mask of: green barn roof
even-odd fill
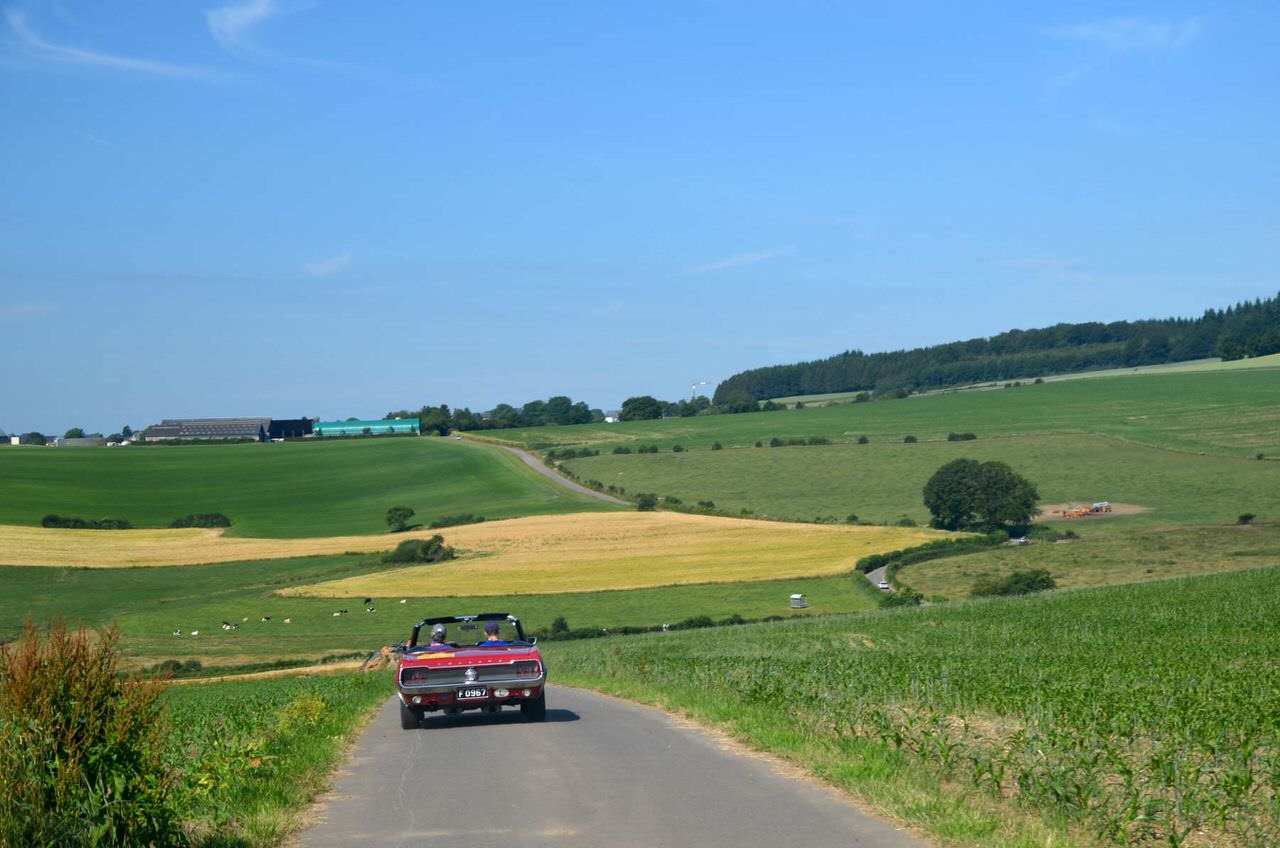
[[[398,433],[416,433],[419,429],[419,420],[415,418],[402,419],[367,420],[316,422],[311,430],[317,435],[327,435],[331,436],[346,435],[362,435],[367,428],[373,434]]]

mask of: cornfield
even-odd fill
[[[648,690],[680,692],[766,709],[812,734],[875,740],[935,769],[942,778],[1076,821],[1106,843],[1148,846],[1280,846],[1280,567],[1209,577],[864,615],[732,628],[694,635],[660,634],[615,640],[612,645],[565,645],[552,658],[563,672],[586,679],[642,682]]]

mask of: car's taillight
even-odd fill
[[[535,660],[527,660],[525,661],[519,661],[514,664],[514,672],[516,677],[521,678],[535,678],[541,675],[541,666],[539,662]]]
[[[401,675],[401,680],[402,684],[424,681],[429,677],[429,669],[424,667],[415,667],[402,670]]]

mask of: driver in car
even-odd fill
[[[507,646],[511,643],[500,639],[500,623],[497,621],[487,621],[484,627],[486,635],[486,639],[478,644],[478,646]]]
[[[437,624],[433,626],[431,633],[431,640],[428,646],[429,650],[451,649],[453,647],[445,642],[447,635],[447,627],[443,624]]]

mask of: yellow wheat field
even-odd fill
[[[59,567],[112,567],[184,565],[336,554],[348,551],[369,552],[389,550],[402,538],[418,534],[289,539],[264,539],[223,536],[220,529],[176,529],[103,531],[54,529],[0,525],[0,564]]]
[[[465,558],[443,564],[400,567],[374,574],[286,589],[285,594],[308,596],[414,595],[421,596],[539,594],[841,574],[849,571],[859,557],[921,543],[943,535],[936,531],[902,528],[793,524],[670,513],[635,512],[532,517],[453,528],[444,531],[447,543],[469,551]]]

